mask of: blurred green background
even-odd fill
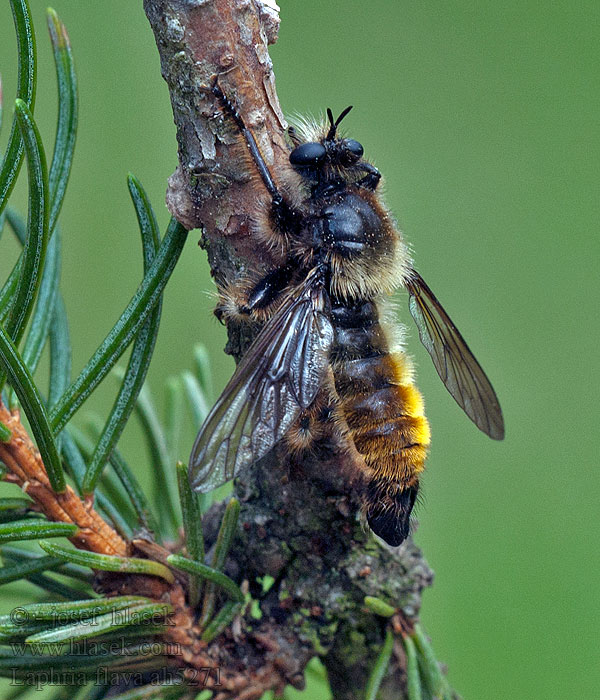
[[[280,40],[272,52],[283,111],[318,114],[330,105],[335,113],[351,103],[356,107],[344,124],[386,176],[387,201],[414,249],[419,270],[443,302],[493,380],[505,412],[507,441],[492,443],[469,422],[446,393],[412,327],[409,342],[432,423],[433,439],[416,538],[436,572],[435,586],[425,594],[422,618],[439,657],[449,665],[451,683],[467,699],[597,698],[600,685],[598,501],[598,293],[600,6],[597,2],[471,2],[421,3],[347,0],[343,3],[282,0]],[[163,203],[166,179],[176,166],[176,144],[167,88],[161,78],[158,56],[140,1],[105,0],[99,3],[56,0],[55,7],[70,32],[80,81],[80,126],[73,172],[62,215],[64,262],[62,286],[72,325],[75,373],[79,371],[127,303],[141,276],[141,249],[125,179],[131,170],[145,185],[163,228],[169,218]],[[192,344],[202,340],[211,351],[216,389],[222,388],[234,366],[222,352],[226,334],[212,317],[212,282],[194,231],[166,292],[162,325],[149,380],[160,402],[164,377],[192,364]],[[30,0],[38,31],[40,70],[36,114],[48,150],[55,133],[55,77],[45,25],[45,1]],[[16,67],[14,34],[8,1],[0,9],[0,60],[7,122],[12,114]],[[124,449],[141,472],[147,462],[134,427],[124,438]],[[90,409],[105,414],[115,393],[110,378],[91,402]],[[6,236],[0,260],[2,280],[11,267],[17,250]],[[26,178],[22,175],[11,204],[25,210]],[[4,148],[9,130],[5,124],[0,140]],[[408,316],[403,298],[400,313]]]

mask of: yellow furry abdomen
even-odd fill
[[[430,438],[429,424],[424,414],[421,394],[412,382],[410,361],[402,352],[384,354],[338,362],[335,371],[335,382],[340,401],[339,406],[349,429],[349,436],[364,459],[368,473],[364,475],[370,480],[395,482],[403,489],[416,485],[423,470]]]

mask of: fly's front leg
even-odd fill
[[[211,88],[212,92],[219,101],[223,110],[234,122],[244,137],[252,159],[263,182],[271,197],[271,213],[276,230],[281,234],[292,233],[299,230],[302,216],[285,198],[277,187],[267,164],[264,159],[252,132],[246,125],[240,112],[232,100],[225,95],[215,79]]]
[[[368,163],[360,163],[360,169],[367,174],[355,183],[356,185],[371,191],[374,191],[377,187],[381,179],[381,175],[378,169]]]

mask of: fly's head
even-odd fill
[[[295,137],[295,131],[290,132],[295,146],[288,157],[293,168],[307,180],[322,188],[338,183],[343,184],[353,179],[353,174],[359,172],[359,167],[364,151],[363,147],[358,141],[348,138],[341,138],[337,136],[337,126],[352,108],[351,106],[345,109],[335,121],[331,110],[327,109],[329,124],[326,131],[321,130],[322,134],[320,138],[318,133],[314,126],[305,124],[308,128],[304,129],[306,140]]]

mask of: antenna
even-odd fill
[[[350,111],[354,106],[350,105],[342,111],[338,117],[334,122],[332,110],[329,108],[327,108],[327,114],[330,124],[330,128],[326,138],[326,140],[330,141],[334,139],[336,132],[337,127],[340,123]]]

